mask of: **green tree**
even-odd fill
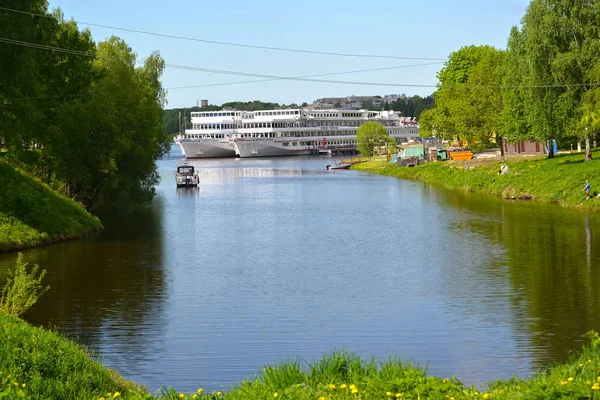
[[[437,136],[447,139],[467,140],[471,146],[485,148],[499,140],[500,120],[498,116],[502,109],[502,93],[498,87],[502,82],[503,62],[505,53],[489,46],[466,46],[451,54],[443,69],[438,73],[439,85],[438,90],[434,93],[435,101],[434,110],[426,111],[422,114],[421,125],[425,133],[431,135],[435,129]]]
[[[41,116],[37,106],[37,99],[41,94],[43,87],[43,80],[40,75],[41,71],[46,67],[44,58],[48,53],[28,46],[23,46],[13,43],[1,42],[0,47],[0,138],[4,138],[8,146],[16,150],[24,144],[30,142],[39,125],[38,121]],[[48,45],[53,33],[53,23],[52,19],[32,17],[26,14],[17,14],[0,9],[0,37],[10,40]],[[2,7],[22,10],[26,12],[45,15],[48,9],[47,0],[3,0]]]
[[[357,148],[361,155],[371,157],[374,155],[377,149],[384,147],[389,150],[389,145],[392,141],[392,139],[388,134],[386,129],[381,123],[374,121],[368,121],[361,125],[357,131]]]
[[[508,108],[513,111],[521,106],[523,113],[512,116],[522,120],[511,124],[520,130],[514,130],[513,135],[516,139],[535,138],[539,140],[557,139],[569,133],[573,127],[579,125],[581,105],[584,95],[593,88],[587,85],[592,77],[600,47],[600,8],[597,2],[589,0],[574,1],[554,0],[532,0],[528,7],[520,28],[513,28],[508,45],[508,62],[506,83],[523,86],[522,90],[510,96]]]

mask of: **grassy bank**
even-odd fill
[[[336,353],[310,365],[290,362],[274,367],[267,367],[253,379],[241,383],[227,391],[207,393],[200,388],[195,393],[180,393],[172,389],[162,391],[156,396],[151,395],[89,357],[83,349],[58,334],[33,327],[19,319],[0,314],[0,398],[65,399],[106,399],[111,398],[138,399],[178,399],[183,398],[244,400],[257,399],[296,399],[300,400],[357,399],[432,399],[436,400],[485,399],[600,399],[600,340],[596,334],[582,353],[567,363],[537,374],[531,379],[515,379],[492,383],[484,393],[473,387],[466,387],[456,378],[429,377],[424,369],[394,360],[383,363],[367,361],[346,353]]]
[[[68,198],[60,195],[27,174],[17,169],[0,157],[0,232],[0,252],[5,251],[16,250],[73,238],[77,238],[100,229],[101,223],[83,209],[80,205]]]
[[[425,164],[417,167],[401,167],[378,160],[354,165],[352,169],[359,170],[406,179],[413,179],[435,184],[439,184],[451,189],[464,189],[507,198],[526,199],[559,204],[566,207],[576,207],[600,210],[600,198],[585,199],[585,195],[582,191],[586,179],[590,180],[592,192],[598,192],[600,188],[600,151],[594,151],[594,161],[584,163],[583,154],[559,155],[552,159],[533,159],[522,157],[508,160],[509,174],[499,175],[500,161],[479,161],[475,160],[460,162],[451,161]]]

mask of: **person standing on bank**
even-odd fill
[[[586,200],[590,199],[589,198],[590,192],[590,185],[589,180],[586,180],[586,182],[585,186],[583,190],[586,194]]]

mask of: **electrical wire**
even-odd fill
[[[394,59],[403,60],[438,61],[446,61],[448,58],[420,57],[410,57],[386,55],[366,54],[358,54],[309,50],[269,46],[246,44],[205,39],[174,35],[124,28],[73,20],[75,22],[79,24],[127,32],[181,40],[236,47],[266,50],[285,52],[309,54],[344,57],[363,58]],[[55,18],[51,15],[39,14],[26,11],[13,9],[5,7],[0,7],[0,10],[45,18]]]
[[[166,68],[171,68],[191,71],[229,75],[262,78],[269,80],[283,80],[352,85],[398,87],[429,88],[453,88],[457,87],[464,88],[516,89],[551,88],[566,87],[600,86],[600,83],[562,84],[528,85],[454,85],[420,84],[392,83],[336,80],[316,79],[309,77],[303,77],[283,76],[236,71],[224,70],[172,64],[165,64]],[[14,40],[0,37],[0,43],[5,43],[35,48],[42,50],[62,52],[69,54],[92,57],[96,57],[96,54],[61,48]],[[177,89],[188,88],[186,87],[180,87]],[[115,60],[120,58],[111,57]]]

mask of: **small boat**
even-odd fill
[[[338,164],[332,165],[328,164],[326,167],[327,170],[333,170],[348,169],[353,165],[349,163],[340,163],[342,164]]]
[[[177,187],[188,187],[192,186],[195,187],[198,185],[199,181],[198,175],[196,174],[193,166],[187,165],[181,165],[183,166],[178,166],[176,171],[175,171]]]

